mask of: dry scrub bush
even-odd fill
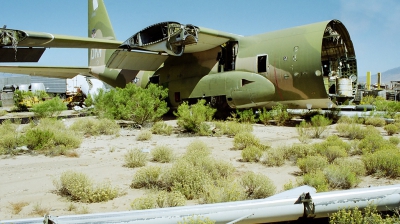
[[[288,160],[295,162],[300,158],[317,155],[316,149],[310,145],[306,144],[293,144],[292,146],[286,147],[285,146],[286,151],[285,156]]]
[[[385,150],[381,150],[374,153],[368,153],[361,158],[364,163],[367,171],[367,174],[382,177],[396,178],[400,176],[400,153],[398,149],[389,149]]]
[[[6,115],[8,112],[5,110],[0,110],[0,117]],[[1,104],[0,102],[0,106],[1,108]]]
[[[184,206],[186,204],[186,200],[185,196],[181,193],[177,191],[168,192],[166,191],[160,191],[157,196],[156,199],[156,203],[159,208],[170,207]]]
[[[287,148],[285,147],[277,147],[279,148],[274,148],[270,149],[265,152],[264,152],[261,162],[262,160],[262,163],[268,166],[282,166],[285,162],[286,156],[286,152]]]
[[[101,119],[97,119],[90,117],[86,117],[88,118],[83,118],[75,121],[70,127],[70,129],[83,134],[84,135],[94,136],[103,135],[114,135],[119,133],[120,129],[119,125],[113,120],[107,119],[105,118]]]
[[[346,116],[341,116],[338,121],[337,123],[354,124],[363,124],[364,122],[364,118],[355,116],[350,116],[352,117]]]
[[[378,117],[367,117],[366,119],[365,117],[365,121],[364,124],[367,125],[371,125],[375,127],[383,127],[386,123],[384,118]]]
[[[341,166],[332,164],[327,167],[323,171],[328,182],[330,187],[333,188],[348,189],[352,188],[356,186],[360,183],[361,180],[351,168],[350,166]]]
[[[238,150],[242,150],[247,147],[251,146],[255,146],[258,147],[261,145],[260,140],[256,137],[250,132],[241,132],[234,136],[234,148],[232,149]]]
[[[105,183],[99,184],[95,186],[88,176],[82,173],[71,171],[67,171],[62,173],[59,181],[55,180],[53,182],[56,187],[58,192],[63,196],[67,197],[71,200],[75,201],[79,201],[85,203],[93,203],[107,201],[116,198],[119,194],[118,188],[112,187],[109,183]]]
[[[358,223],[362,224],[366,223],[377,224],[393,224],[398,223],[398,217],[391,217],[388,215],[383,215],[379,212],[377,211],[376,206],[372,205],[368,205],[365,209],[361,210],[360,211],[357,207],[353,209],[347,209],[343,208],[341,209],[337,212],[330,215],[329,220],[329,224],[340,224],[349,223],[354,224]]]
[[[157,166],[149,166],[147,167],[143,167],[137,170],[137,171],[134,175],[131,185],[132,188],[147,188],[149,189],[161,186],[160,177],[160,176],[162,172],[161,167]]]
[[[246,123],[241,123],[234,121],[226,121],[222,122],[218,121],[220,122],[214,122],[215,128],[219,130],[221,130],[220,131],[222,135],[235,136],[239,133],[242,132],[252,132],[253,128],[254,127],[250,124]]]
[[[145,153],[141,151],[137,148],[133,149],[131,149],[124,155],[125,165],[127,167],[132,168],[145,166],[147,162],[147,153]]]
[[[146,195],[148,196],[139,197],[132,201],[131,206],[132,209],[137,210],[151,209],[156,208],[156,197],[153,195]]]
[[[154,123],[151,129],[152,133],[154,134],[163,135],[167,135],[167,136],[171,135],[173,131],[173,127],[170,125],[169,125],[162,121],[161,121]]]
[[[247,172],[241,177],[240,181],[241,185],[245,188],[246,199],[259,199],[266,198],[275,194],[276,190],[276,188],[271,180],[266,176],[262,174],[257,174],[253,172]]]
[[[384,129],[390,137],[391,136],[394,134],[400,133],[399,132],[399,127],[397,125],[393,124],[389,124],[384,126]]]
[[[16,153],[15,149],[23,144],[23,139],[21,133],[17,131],[18,126],[17,125],[12,123],[10,120],[7,120],[0,124],[0,155],[5,154],[14,154]]]
[[[37,202],[33,207],[33,209],[31,213],[29,214],[33,215],[44,216],[49,214],[50,210],[51,209],[47,207],[43,207],[41,204],[42,203]]]
[[[373,153],[377,151],[389,149],[396,149],[397,147],[389,142],[389,141],[385,139],[378,133],[372,133],[370,134],[369,134],[363,139],[359,142],[358,147],[358,148],[364,153],[362,154]]]
[[[303,158],[299,158],[297,161],[297,165],[301,171],[305,174],[315,172],[319,170],[321,170],[328,165],[328,161],[327,158],[319,155],[315,156],[308,156]]]
[[[367,133],[367,130],[360,124],[350,123],[352,124],[343,123],[339,123],[338,125],[337,123],[336,129],[339,133],[340,136],[349,138],[350,139],[363,139]]]
[[[9,207],[12,211],[12,214],[19,214],[24,207],[28,205],[29,205],[29,203],[24,201],[19,201],[21,202],[9,202]]]
[[[318,152],[323,156],[326,157],[329,163],[332,163],[335,159],[340,158],[347,157],[348,155],[345,149],[344,149],[339,146],[328,146],[328,147]]]
[[[321,170],[317,170],[316,172],[307,173],[303,176],[303,180],[302,184],[311,186],[315,188],[316,188],[317,192],[323,192],[328,191],[329,187],[328,181],[327,180],[324,174]]]
[[[173,150],[170,147],[166,146],[156,146],[151,152],[152,160],[156,162],[165,163],[171,162],[174,158]]]
[[[311,140],[312,132],[311,128],[311,124],[303,120],[300,124],[296,126],[296,129],[299,136],[298,135],[298,139],[300,142],[305,144],[310,142]]]
[[[246,162],[259,162],[263,154],[264,150],[258,147],[253,145],[249,145],[243,149],[241,153],[242,159],[241,161]]]
[[[152,132],[149,130],[142,130],[142,132],[141,130],[136,138],[137,141],[146,141],[151,139],[152,137]]]
[[[201,196],[201,203],[207,204],[233,201],[237,201],[244,200],[246,195],[245,195],[243,186],[239,183],[233,179],[223,179],[221,180],[217,180],[215,184],[213,183],[207,183],[204,187],[204,189]]]
[[[392,137],[388,137],[390,138],[388,139],[390,143],[396,146],[400,143],[400,138],[399,137],[391,136]]]
[[[82,141],[82,137],[77,133],[71,130],[67,129],[63,122],[59,120],[49,118],[41,119],[38,125],[30,124],[25,133],[24,142],[29,149],[38,151],[44,153],[48,155],[65,155],[71,149],[79,147]]]

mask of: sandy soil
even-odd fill
[[[154,135],[150,141],[137,141],[136,137],[141,130],[122,129],[119,136],[109,136],[85,137],[80,148],[76,149],[81,155],[77,158],[73,158],[61,156],[55,157],[48,157],[41,155],[33,155],[27,154],[10,157],[0,158],[0,220],[39,217],[33,212],[35,208],[47,209],[51,215],[67,215],[82,212],[93,213],[130,210],[130,204],[134,199],[142,195],[147,191],[134,189],[129,187],[136,169],[124,167],[124,154],[131,148],[151,149],[158,145],[172,146],[178,156],[184,153],[190,142],[196,139],[202,139],[212,150],[212,155],[216,158],[231,162],[240,173],[250,170],[264,174],[274,181],[278,192],[283,191],[283,185],[291,181],[295,184],[299,169],[288,161],[283,167],[267,167],[259,163],[240,163],[241,151],[230,150],[233,146],[233,138],[225,137],[187,137],[176,134],[169,136]],[[55,193],[54,179],[59,179],[61,173],[68,170],[72,170],[85,173],[96,182],[110,181],[113,185],[123,190],[126,194],[108,202],[87,204],[79,203],[73,203],[76,208],[71,212],[71,202]],[[262,142],[267,143],[273,147],[298,143],[296,127],[288,127],[266,126],[255,124],[253,132]],[[377,179],[372,177],[365,177],[358,187],[376,186],[400,183],[400,180]],[[26,202],[27,204],[19,214],[12,214],[11,203]],[[324,135],[336,134],[333,124]],[[81,118],[65,119],[67,125]],[[168,120],[168,124],[176,126],[176,120]],[[190,201],[186,204],[197,204],[197,201]],[[154,164],[150,161],[148,165]]]

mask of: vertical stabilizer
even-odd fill
[[[103,39],[115,40],[116,38],[106,9],[103,0],[88,0],[88,37]],[[114,51],[115,50],[95,49],[89,49],[88,56],[89,66],[103,66]]]

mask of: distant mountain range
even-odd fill
[[[382,84],[389,85],[391,81],[400,81],[400,67],[398,67],[385,71],[386,72],[381,72],[381,80]],[[371,77],[371,82],[372,84],[377,83],[377,74],[372,74]],[[364,76],[359,76],[359,83],[365,83],[366,81],[366,75],[362,75]]]

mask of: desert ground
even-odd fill
[[[136,138],[141,130],[128,128],[122,128],[119,135],[107,136],[86,136],[78,149],[79,157],[69,157],[61,156],[51,157],[42,155],[24,154],[13,156],[1,156],[0,161],[0,220],[40,217],[34,211],[38,209],[47,210],[52,216],[88,213],[110,212],[131,210],[130,204],[136,198],[148,193],[144,190],[130,188],[131,181],[138,168],[128,168],[124,166],[124,154],[130,149],[136,148],[150,150],[156,146],[161,145],[169,146],[174,149],[174,153],[178,156],[183,154],[190,143],[197,138],[204,141],[212,151],[213,157],[231,162],[238,172],[252,171],[266,175],[273,181],[277,189],[277,193],[283,191],[283,186],[291,181],[295,183],[299,169],[290,162],[281,167],[268,167],[260,163],[250,163],[240,162],[241,151],[231,149],[233,145],[233,138],[225,136],[219,137],[200,137],[184,135],[176,133],[169,136],[153,135],[149,141],[137,141]],[[72,202],[55,193],[56,188],[52,181],[58,179],[63,172],[68,170],[78,171],[86,174],[96,182],[109,181],[112,185],[122,190],[125,194],[107,202],[86,204]],[[274,147],[299,143],[298,134],[295,127],[279,126],[266,126],[259,124],[253,124],[253,134],[264,143]],[[400,179],[378,179],[367,175],[357,187],[363,187],[395,184],[400,183]],[[17,214],[12,213],[11,203],[25,202],[26,206]],[[335,125],[330,125],[324,136],[336,134]],[[68,118],[63,120],[67,126],[83,118]],[[175,119],[170,119],[165,122],[177,128]],[[187,205],[199,204],[197,200],[187,201]],[[322,139],[314,139],[313,142],[322,141]],[[152,162],[148,162],[147,166],[156,164]],[[157,164],[168,167],[171,164]],[[381,133],[386,136],[382,128]]]

